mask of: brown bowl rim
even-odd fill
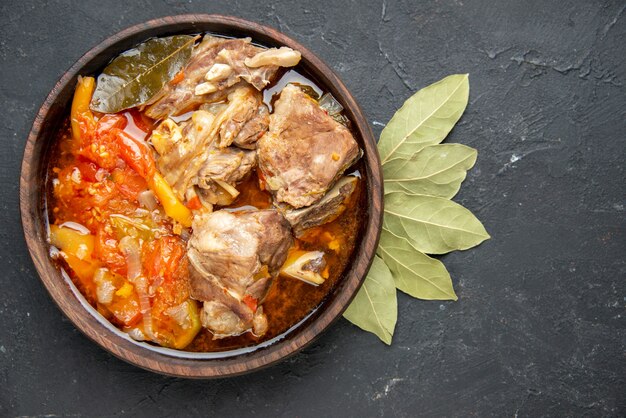
[[[44,101],[35,118],[25,146],[20,179],[20,210],[24,234],[31,257],[42,282],[61,311],[87,337],[118,358],[145,369],[167,375],[194,378],[207,378],[233,376],[257,370],[279,362],[305,348],[341,316],[356,294],[363,282],[375,255],[382,223],[383,193],[381,167],[375,140],[370,127],[360,108],[346,87],[330,68],[304,46],[273,28],[236,17],[212,14],[185,14],[154,19],[125,29],[109,37],[88,51],[64,73]],[[358,135],[364,152],[366,187],[368,195],[368,219],[361,234],[362,239],[355,251],[353,261],[333,299],[324,303],[314,319],[301,325],[298,330],[264,348],[248,353],[213,359],[180,358],[169,353],[150,350],[121,336],[94,315],[85,315],[85,307],[72,291],[49,257],[49,245],[46,241],[46,228],[42,207],[44,188],[41,167],[49,137],[42,130],[50,112],[59,99],[60,92],[74,81],[84,67],[105,51],[132,38],[148,33],[143,39],[175,32],[179,26],[186,26],[177,33],[194,30],[197,24],[199,32],[221,33],[206,27],[225,27],[232,33],[250,34],[254,40],[263,43],[286,45],[301,52],[303,61],[325,87],[329,89],[344,105]],[[45,142],[35,152],[38,139]],[[138,43],[135,39],[130,45]]]

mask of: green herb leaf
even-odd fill
[[[412,195],[396,192],[385,195],[385,203],[383,228],[397,236],[409,240],[416,249],[429,254],[441,254],[456,250],[464,250],[475,246],[490,237],[480,222],[471,212],[460,205],[447,199],[423,195]]]
[[[409,158],[426,146],[439,143],[444,139],[460,118],[468,102],[469,89],[468,74],[458,74],[449,76],[427,87],[420,90],[405,102],[403,106],[397,111],[383,130],[378,145],[381,161],[383,165],[394,158]]]
[[[381,234],[380,241],[377,253],[384,261],[391,271],[397,288],[414,297],[427,300],[457,300],[450,276],[443,263],[424,254],[418,250],[406,239],[397,237],[384,229]]]
[[[378,306],[377,311],[384,312],[386,307],[373,303],[369,297],[371,290],[364,287],[389,274],[398,289],[416,298],[434,300],[457,300],[449,273],[441,262],[424,254],[440,254],[473,247],[490,237],[478,219],[467,209],[449,200],[457,193],[466,173],[476,163],[477,150],[458,144],[437,145],[444,139],[460,118],[468,102],[469,89],[468,74],[451,75],[419,91],[406,101],[383,130],[378,145],[382,163],[385,191],[385,204],[383,225],[377,255],[364,285],[344,316],[365,330],[376,333],[385,343],[390,344],[393,328],[383,326],[373,307]],[[397,301],[394,293],[393,298],[379,296],[376,300],[378,304],[390,303],[395,324],[397,313]],[[377,289],[382,285],[376,281]]]
[[[115,113],[125,109],[144,104],[160,91],[189,61],[196,37],[184,35],[178,35],[169,37],[151,39],[119,55],[105,68],[98,78],[97,85],[90,106],[92,110],[105,113]]]
[[[376,334],[383,341],[390,346],[397,319],[397,295],[394,280],[388,267],[379,257],[375,256],[369,272],[360,290],[344,314],[345,318],[362,329]]]
[[[398,192],[404,192],[410,194],[420,194],[451,198],[457,193],[466,176],[466,172],[474,165],[478,154],[475,149],[459,144],[440,144],[426,147],[408,159],[402,159],[398,158],[388,161],[383,167],[385,193]]]

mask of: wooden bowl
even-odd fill
[[[58,306],[79,330],[112,354],[142,368],[169,375],[198,378],[229,376],[253,371],[277,362],[297,352],[309,344],[342,315],[362,284],[373,258],[380,234],[383,196],[380,163],[375,141],[368,123],[356,102],[342,82],[324,63],[305,47],[274,29],[233,17],[214,15],[182,15],[153,20],[131,27],[107,39],[81,57],[58,81],[39,110],[27,140],[22,165],[20,184],[21,215],[25,237],[33,261],[43,283]],[[66,275],[61,273],[49,256],[49,245],[47,241],[47,221],[45,204],[46,162],[55,134],[67,116],[78,75],[97,74],[114,57],[150,37],[200,33],[209,32],[236,37],[250,36],[254,41],[267,46],[288,46],[302,53],[301,68],[344,106],[346,114],[352,122],[355,136],[364,152],[363,162],[368,206],[353,260],[339,283],[318,309],[285,334],[254,347],[215,353],[193,353],[162,348],[134,341],[103,318],[88,304]]]

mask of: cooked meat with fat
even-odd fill
[[[219,148],[215,147],[211,147],[207,152],[206,159],[197,176],[192,182],[198,185],[196,191],[202,201],[214,205],[218,204],[223,206],[231,203],[237,196],[239,192],[234,187],[249,174],[256,165],[256,152],[249,150],[243,150],[236,147]]]
[[[203,165],[198,172],[198,185],[202,188],[210,188],[214,181],[219,180],[234,185],[242,180],[256,165],[256,153],[253,151],[240,149],[236,147],[218,148],[213,147],[208,150],[206,159]]]
[[[257,141],[268,131],[270,115],[266,104],[261,104],[257,109],[252,116],[241,128],[239,132],[235,137],[232,143],[241,148],[248,149],[255,149]]]
[[[253,332],[256,336],[260,336],[264,335],[268,328],[268,322],[261,306],[254,313],[245,305],[242,307],[248,311],[243,315],[235,313],[230,307],[220,302],[214,301],[203,302],[203,308],[200,315],[202,325],[213,333],[215,339],[239,335],[245,332],[249,331]]]
[[[150,140],[160,157],[156,159],[158,169],[179,198],[183,199],[186,191],[190,186],[193,179],[205,162],[207,155],[207,150],[212,144],[215,134],[213,126],[214,116],[209,112],[200,110],[193,113],[191,119],[179,125],[170,119],[163,121],[152,133]]]
[[[248,149],[254,149],[257,140],[267,131],[269,124],[269,113],[266,106],[263,102],[263,97],[261,93],[250,86],[243,86],[235,89],[229,94],[227,103],[211,104],[201,106],[201,109],[207,110],[215,115],[215,126],[219,128],[219,136],[217,139],[217,145],[221,147],[226,147],[232,144]]]
[[[267,131],[269,123],[269,114],[266,106],[262,101],[262,94],[249,86],[244,86],[234,90],[229,96],[227,103],[204,105],[192,114],[191,119],[178,125],[172,119],[166,119],[154,130],[150,139],[160,157],[157,161],[159,169],[180,199],[189,187],[196,183],[206,189],[211,188],[212,182],[202,181],[210,178],[219,181],[224,181],[233,186],[247,174],[255,165],[255,152],[238,150],[233,148],[220,152],[220,147],[228,147],[232,142],[246,149],[255,149],[257,139]],[[196,180],[199,170],[203,171]]]
[[[324,197],[318,202],[313,205],[299,209],[293,209],[289,208],[284,210],[283,214],[290,223],[296,236],[300,236],[306,229],[325,224],[334,220],[343,213],[350,198],[355,190],[358,179],[352,175],[339,180],[332,189],[328,191]]]
[[[154,119],[161,119],[171,115],[177,115],[189,110],[202,103],[222,101],[228,94],[230,87],[243,81],[249,83],[258,90],[263,89],[273,78],[279,67],[275,65],[269,65],[253,68],[246,66],[244,62],[247,58],[251,58],[267,49],[253,45],[250,38],[240,39],[232,39],[222,38],[206,35],[200,43],[195,47],[188,65],[184,68],[184,79],[177,83],[169,83],[151,100],[146,110],[146,115]]]
[[[263,301],[272,279],[277,273],[287,256],[287,252],[293,241],[288,223],[281,214],[274,210],[231,212],[222,210],[195,217],[193,225],[193,233],[188,243],[188,253],[191,279],[190,284],[191,295],[196,299],[211,303],[205,306],[203,323],[213,332],[216,338],[239,334],[250,329],[258,336],[264,322],[264,315],[255,308]]]
[[[300,208],[318,202],[345,170],[355,161],[359,154],[359,148],[354,138],[348,129],[334,120],[311,98],[294,85],[287,85],[274,105],[274,112],[270,117],[270,130],[257,143],[258,163],[266,182],[267,189],[272,192],[276,201],[287,203],[295,208]]]

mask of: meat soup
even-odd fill
[[[94,93],[95,79],[88,77],[79,79],[68,124],[60,131],[49,166],[49,212],[52,253],[86,298],[106,318],[135,339],[189,351],[216,351],[254,345],[284,333],[316,309],[340,278],[353,252],[363,206],[360,177],[357,170],[360,151],[338,103],[295,68],[301,55],[289,48],[267,49],[252,44],[250,39],[229,39],[206,35],[193,49],[183,68],[166,81],[158,93],[137,105],[112,113],[103,113]],[[97,83],[107,83],[107,74],[102,74]]]

